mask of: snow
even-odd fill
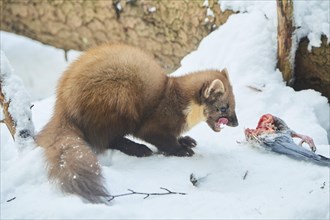
[[[157,8],[153,6],[154,7],[149,7],[148,10],[149,13],[153,13],[156,12]]]
[[[321,35],[326,35],[329,43],[330,35],[330,0],[318,0],[306,1],[294,0],[293,3],[294,20],[294,24],[297,29],[295,33],[296,37],[296,42],[299,42],[303,37],[307,37],[310,42],[308,47],[310,51],[312,47],[319,47],[321,44]],[[274,18],[276,15],[276,1],[235,1],[219,0],[220,5],[222,10],[230,9],[236,12],[246,12],[259,11],[263,13],[270,18]]]
[[[10,64],[4,52],[0,49],[0,62],[1,60],[0,69],[0,73],[1,91],[4,96],[4,102],[9,104],[8,110],[16,127],[16,131],[14,137],[19,148],[24,148],[24,142],[33,142],[34,131],[34,127],[31,119],[32,117],[30,107],[31,107],[29,94],[27,92],[24,88],[22,81],[20,78],[13,74],[13,69]],[[2,110],[2,107],[0,107],[1,113],[1,121],[5,117]]]
[[[208,16],[211,17],[215,17],[214,13],[210,7],[209,8],[209,4],[208,0],[204,0],[203,4],[204,8],[205,6],[207,10],[206,11],[206,17],[204,21],[205,21],[205,23],[209,22],[209,20]]]
[[[1,124],[1,219],[137,219],[180,219],[330,219],[329,185],[329,168],[319,166],[306,162],[293,160],[283,155],[279,155],[260,148],[254,148],[244,142],[244,128],[255,128],[260,116],[269,113],[282,118],[291,129],[314,138],[318,154],[330,157],[329,133],[329,106],[325,97],[313,90],[307,90],[296,92],[282,82],[281,74],[276,68],[276,2],[258,2],[234,1],[226,5],[234,4],[247,12],[232,15],[225,24],[202,40],[197,50],[186,56],[182,61],[181,66],[173,75],[180,75],[203,69],[228,69],[236,98],[236,111],[240,125],[235,128],[226,127],[219,133],[213,133],[206,123],[201,123],[187,133],[198,142],[194,156],[189,158],[166,157],[158,154],[145,158],[131,157],[111,149],[99,157],[106,185],[113,195],[128,193],[127,189],[142,192],[163,192],[159,187],[164,187],[172,191],[186,193],[186,195],[151,196],[145,199],[140,195],[115,198],[110,206],[84,203],[78,196],[62,194],[57,187],[48,182],[42,147],[19,154],[6,128]],[[56,70],[51,78],[50,66],[62,69],[66,66],[63,54],[60,50],[37,44],[30,40],[1,32],[1,39],[5,35],[6,41],[2,43],[2,47],[15,69],[19,70],[20,66],[30,65],[31,69],[17,71],[29,76],[22,77],[29,91],[38,91],[26,81],[34,80],[46,72],[50,74],[40,80],[47,86],[39,90],[49,98],[34,102],[32,111],[35,128],[38,132],[51,116],[54,103],[54,84],[60,73]],[[199,180],[198,186],[194,186],[190,181],[191,173]],[[306,33],[322,33],[321,29],[306,28]],[[314,10],[308,10],[312,17]],[[314,24],[315,28],[324,26]],[[19,41],[19,47],[14,45]],[[11,202],[5,202],[15,197]]]
[[[68,64],[64,59],[65,55],[64,51],[48,46],[41,44],[40,42],[29,40],[25,37],[16,35],[2,31],[0,36],[1,42],[1,50],[3,50],[10,61],[11,65],[15,67],[15,74],[21,78],[31,97],[31,100],[34,101],[46,98],[54,94],[55,93],[56,83],[60,75],[65,69]],[[68,51],[68,60],[71,61],[77,57],[80,53],[76,51]]]
[[[209,1],[208,0],[204,0],[203,5],[205,7],[209,7]]]
[[[207,8],[206,16],[215,17],[214,14],[215,13],[211,10],[213,9]]]
[[[322,0],[320,1],[294,1],[294,9],[295,25],[300,28],[296,32],[297,37],[298,41],[307,35],[310,42],[309,45],[309,50],[311,50],[311,47],[319,47],[321,44],[321,35],[326,35],[328,39],[329,44],[330,34],[330,1],[326,0]]]

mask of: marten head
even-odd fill
[[[225,69],[219,73],[221,73],[220,77],[206,83],[204,85],[201,91],[201,96],[202,104],[204,107],[204,116],[205,114],[207,124],[215,131],[217,132],[221,131],[223,125],[234,127],[238,126],[238,122],[237,117],[235,111],[235,101],[231,85],[230,85],[228,77],[227,70]]]

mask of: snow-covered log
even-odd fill
[[[170,1],[140,0],[116,0],[94,1],[67,1],[63,0],[53,1],[39,1],[31,0],[21,1],[3,0],[2,16],[0,29],[6,31],[26,36],[52,46],[66,50],[72,49],[82,51],[105,42],[118,43],[125,43],[147,49],[167,69],[172,70],[178,67],[183,56],[195,49],[200,40],[226,21],[232,13],[231,11],[221,11],[217,0]]]
[[[30,99],[29,95],[25,89],[23,84],[20,78],[13,74],[13,70],[7,58],[1,49],[0,80],[0,103],[2,111],[1,118],[0,117],[1,122],[6,124],[13,138],[18,145],[22,148],[27,141],[33,141],[34,131],[34,126],[32,120],[31,108]]]

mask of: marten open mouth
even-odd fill
[[[227,118],[221,117],[218,119],[219,120],[215,122],[214,126],[214,130],[217,131],[221,131],[221,129],[223,129],[222,125],[227,125],[229,121],[228,120]]]

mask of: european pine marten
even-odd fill
[[[228,77],[227,71],[210,70],[193,73],[179,77],[171,77],[166,75],[163,70],[152,57],[137,48],[126,45],[112,45],[108,44],[91,49],[86,52],[65,71],[59,82],[57,93],[54,113],[50,121],[36,137],[37,143],[44,148],[47,161],[49,165],[49,177],[57,182],[65,192],[77,194],[89,201],[95,203],[106,203],[109,194],[102,182],[101,168],[94,153],[99,153],[110,148],[119,150],[129,155],[134,155],[139,157],[152,155],[152,151],[145,145],[136,143],[126,138],[125,135],[132,135],[154,145],[161,152],[166,155],[181,156],[191,156],[195,153],[190,149],[197,144],[193,138],[180,136],[183,132],[187,131],[199,122],[204,121],[215,131],[219,133],[222,124],[235,127],[238,123],[236,118],[234,97]]]

